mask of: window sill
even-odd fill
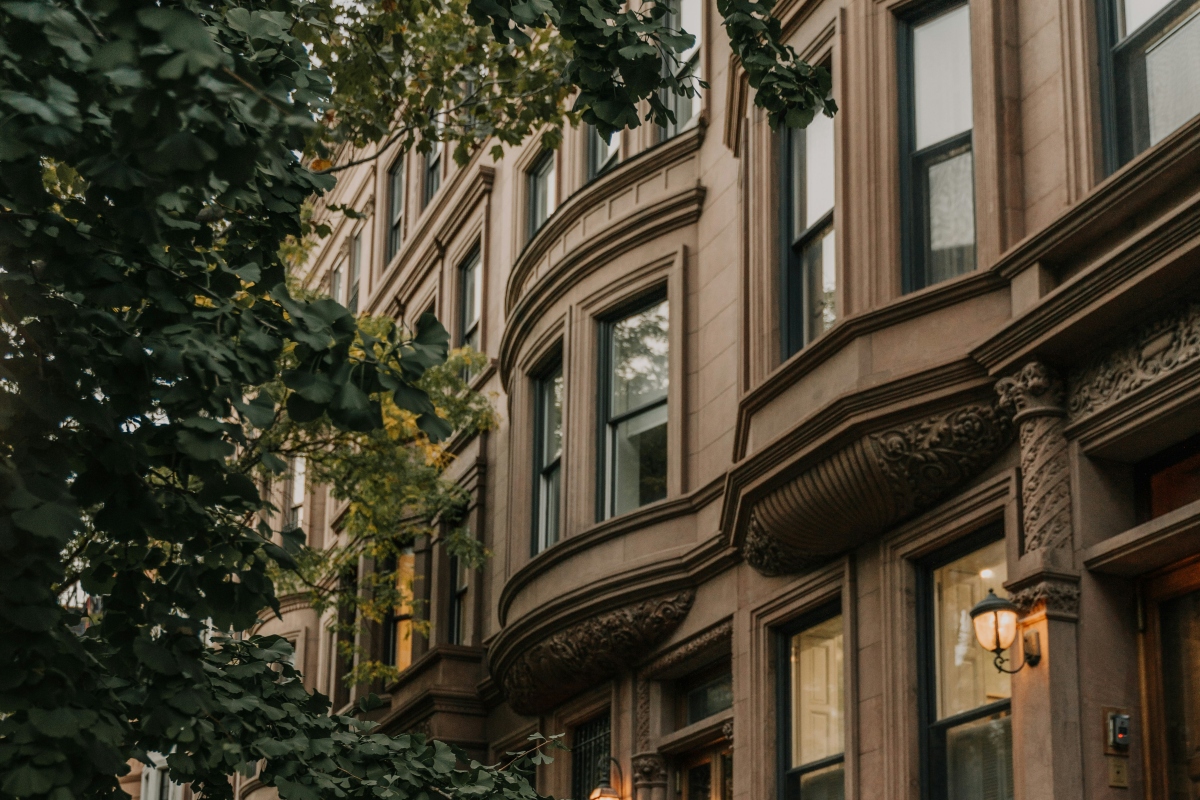
[[[725,729],[727,725],[732,724],[734,717],[733,709],[729,709],[664,736],[659,740],[658,751],[666,755],[673,755],[717,744],[728,739]]]
[[[1090,571],[1128,577],[1134,577],[1171,564],[1200,551],[1200,499],[1106,540],[1086,550],[1084,554],[1084,564]]]

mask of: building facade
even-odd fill
[[[1200,183],[1200,5],[1170,0],[782,0],[775,10],[798,53],[831,69],[839,114],[788,134],[770,130],[725,39],[714,0],[681,0],[683,28],[702,33],[684,66],[709,84],[696,101],[676,101],[677,125],[639,127],[605,143],[584,125],[549,153],[535,139],[494,162],[484,147],[461,168],[444,153],[388,153],[346,172],[320,206],[348,204],[362,219],[337,215],[303,279],[354,308],[411,322],[432,309],[455,337],[491,357],[473,384],[496,397],[500,428],[457,444],[453,476],[473,493],[470,527],[492,553],[483,570],[463,570],[437,548],[416,548],[411,565],[431,623],[428,635],[363,627],[359,643],[406,669],[389,686],[347,687],[328,623],[295,597],[261,630],[290,637],[307,680],[342,706],[370,688],[385,697],[384,730],[425,732],[497,761],[536,733],[564,733],[572,749],[538,772],[541,791],[583,799],[606,777],[629,800],[1200,798]],[[336,536],[340,509],[297,468],[279,503],[316,547]],[[976,640],[970,612],[991,590],[1020,607],[1015,643],[1000,664],[1016,673],[1001,672]],[[258,800],[267,790],[243,780],[239,797]]]

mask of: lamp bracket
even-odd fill
[[[1021,665],[1015,669],[1006,669],[1003,665],[1007,659],[1004,658],[1002,651],[996,650],[994,664],[997,670],[1010,675],[1020,672],[1025,666],[1036,667],[1040,662],[1041,658],[1040,637],[1037,630],[1026,630],[1023,636],[1023,657]]]

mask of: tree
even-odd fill
[[[233,639],[218,632],[250,628],[261,609],[278,609],[272,574],[297,570],[294,544],[259,521],[266,506],[253,476],[280,466],[268,443],[282,418],[369,437],[394,413],[435,442],[451,433],[422,380],[447,358],[448,335],[430,315],[414,327],[371,330],[332,300],[295,297],[287,288],[281,245],[305,236],[301,205],[333,186],[333,177],[305,168],[298,153],[346,154],[385,135],[410,146],[467,132],[460,156],[483,136],[520,137],[551,120],[576,86],[575,112],[604,132],[638,123],[637,104],[648,100],[653,118],[665,118],[659,91],[695,91],[664,76],[663,62],[688,45],[689,36],[663,28],[663,6],[624,11],[615,0],[471,0],[465,5],[385,0],[343,23],[334,4],[299,0],[2,0],[0,9],[0,633],[0,793],[25,798],[113,797],[127,757],[166,752],[171,775],[215,800],[231,795],[227,775],[262,760],[261,779],[288,800],[340,797],[535,797],[524,770],[546,759],[544,739],[506,766],[483,766],[441,743],[380,735],[352,717],[329,717],[327,699],[304,691],[281,639]],[[802,124],[827,102],[828,76],[801,63],[781,44],[768,0],[720,0],[731,38],[772,121]],[[462,36],[469,70],[422,71],[426,32],[443,23]],[[563,61],[565,84],[541,77],[501,83],[522,58]],[[59,601],[77,586],[100,603],[81,610]],[[372,128],[378,101],[398,115]],[[339,57],[369,49],[369,63]]]

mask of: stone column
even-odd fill
[[[643,753],[633,757],[632,764],[634,795],[634,800],[667,800],[667,771],[665,762],[662,756],[656,753]]]
[[[1001,405],[1012,409],[1019,429],[1021,504],[1021,536],[1018,561],[1006,584],[1015,603],[1022,608],[1021,632],[1038,631],[1042,659],[1036,667],[1026,666],[1012,679],[1014,780],[1016,800],[1064,800],[1083,797],[1080,685],[1077,635],[1079,580],[1075,559],[1069,443],[1065,436],[1064,383],[1052,368],[1034,360],[1013,375],[996,383]],[[1019,665],[1022,654],[1013,652],[1013,666]]]

